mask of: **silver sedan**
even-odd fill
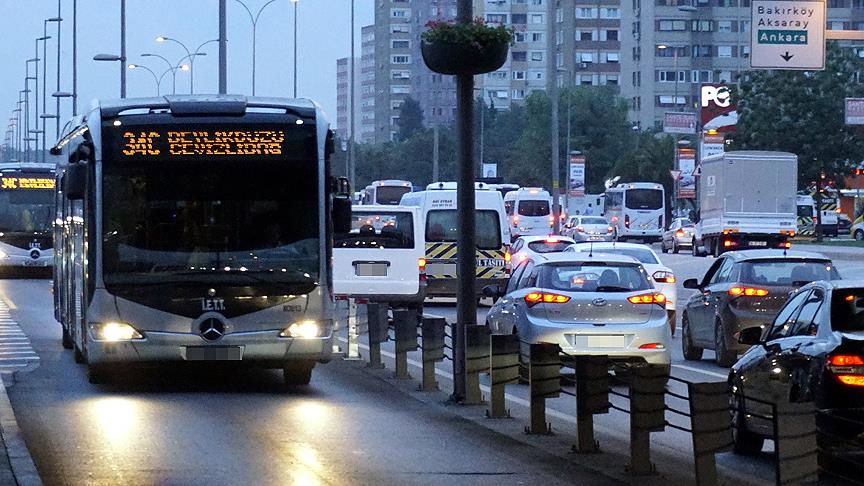
[[[611,241],[613,237],[613,229],[603,217],[586,215],[578,216],[571,216],[565,226],[562,235],[571,237],[575,242],[598,241]]]
[[[694,225],[688,218],[676,218],[670,225],[668,229],[663,233],[661,241],[661,249],[664,254],[671,250],[674,253],[678,253],[679,249],[683,247],[690,248],[692,245]]]

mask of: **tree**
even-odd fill
[[[807,187],[823,173],[838,182],[847,174],[852,161],[858,161],[864,151],[864,139],[855,133],[855,128],[844,125],[844,98],[862,96],[864,89],[858,79],[864,63],[853,51],[832,42],[828,44],[825,70],[804,72],[782,71],[754,71],[741,84],[732,99],[736,101],[739,117],[732,147],[738,149],[787,151],[799,156],[799,187]]]
[[[398,132],[396,137],[400,140],[407,140],[418,131],[423,130],[423,111],[419,102],[408,96],[400,106],[399,111]]]

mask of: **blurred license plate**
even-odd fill
[[[242,360],[242,348],[238,346],[202,346],[198,347],[185,347],[187,361],[237,361]]]
[[[605,238],[602,236],[591,236],[590,235],[589,240],[594,241],[601,241]]]
[[[755,246],[762,247],[767,246],[767,242],[765,241],[752,241],[751,243],[750,241],[750,246]]]
[[[625,336],[587,336],[587,343],[588,347],[607,348],[621,348],[625,347]]]
[[[426,271],[427,275],[456,275],[456,264],[448,263],[428,263],[426,267]]]
[[[385,263],[357,263],[355,269],[355,274],[358,276],[371,276],[386,277],[388,265]]]

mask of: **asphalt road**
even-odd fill
[[[600,476],[455,416],[441,406],[421,403],[362,368],[362,363],[338,360],[315,369],[312,385],[284,391],[279,372],[256,370],[234,371],[224,368],[163,368],[127,373],[113,386],[89,385],[84,368],[74,363],[72,353],[60,347],[60,328],[53,318],[48,280],[1,280],[0,295],[11,314],[29,338],[40,360],[37,368],[5,377],[11,401],[31,454],[46,485],[147,485],[394,484],[476,484],[479,480],[496,484],[564,484],[577,477],[580,484],[610,484],[610,478]]]

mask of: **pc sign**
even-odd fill
[[[826,6],[825,1],[791,1],[753,0],[751,3],[752,9],[751,40],[751,68],[758,69],[803,70],[823,70],[825,63],[825,34],[826,22],[825,18]]]

